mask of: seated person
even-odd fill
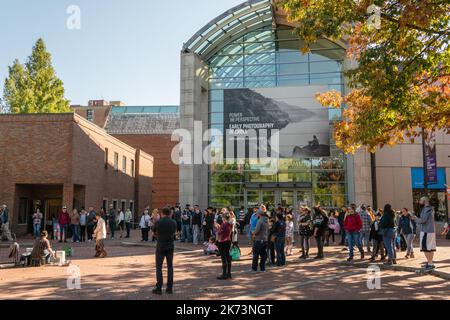
[[[208,244],[207,244],[205,249],[204,250],[204,254],[207,255],[217,255],[219,254],[219,250],[215,243],[216,241],[217,240],[213,237],[212,236],[209,240]]]
[[[33,260],[41,260],[41,258],[45,258],[45,263],[48,264],[50,260],[51,257],[55,258],[55,253],[52,249],[49,241],[48,240],[48,232],[46,231],[42,231],[39,239],[36,240],[32,251],[31,254]]]

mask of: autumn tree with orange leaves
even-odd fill
[[[337,146],[349,154],[364,146],[371,152],[386,145],[393,145],[417,138],[421,133],[421,129],[450,132],[450,51],[449,46],[450,24],[450,0],[400,0],[396,1],[342,0],[279,0],[277,5],[286,11],[289,20],[298,26],[295,31],[306,44],[302,51],[308,51],[308,47],[320,38],[343,39],[348,43],[347,56],[356,62],[355,67],[345,72],[352,90],[346,97],[335,91],[320,94],[316,97],[325,107],[341,108],[342,104],[346,105],[342,120],[335,123],[335,137]]]

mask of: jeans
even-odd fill
[[[373,247],[372,258],[375,258],[380,254],[383,260],[386,255],[384,248],[383,240],[381,239],[374,239],[373,242]]]
[[[79,236],[80,234],[80,225],[76,225],[72,224],[71,226],[72,234],[72,238],[73,242],[76,242],[80,240]]]
[[[239,229],[240,235],[243,235],[244,233],[245,225],[245,221],[239,221]]]
[[[126,230],[126,238],[130,238],[131,223],[130,222],[126,222],[125,224]]]
[[[372,251],[371,250],[370,245],[370,240],[369,242],[370,236],[370,231],[361,231],[360,238],[360,244],[362,248],[366,247],[368,252]]]
[[[92,225],[88,225],[87,228],[87,239],[89,240],[93,240],[93,236],[94,226]]]
[[[300,239],[302,251],[302,256],[307,256],[309,255],[310,243],[310,237],[305,235],[300,235]]]
[[[386,248],[389,260],[394,260],[396,256],[395,249],[395,243],[394,245],[395,237],[395,232],[393,228],[389,228],[391,229],[384,229],[383,232],[383,240],[385,248]]]
[[[258,269],[258,259],[260,268],[261,271],[265,271],[265,266],[267,258],[267,245],[268,245],[267,241],[256,241],[253,245],[253,252],[252,269],[255,271],[259,270]]]
[[[281,238],[277,237],[275,244],[276,256],[276,262],[277,266],[283,266],[286,264],[285,247],[285,238]]]
[[[149,238],[149,234],[150,228],[141,228],[142,240],[143,241],[144,241],[148,242]]]
[[[251,241],[252,239],[252,231],[250,225],[246,225],[245,228],[247,236],[248,241]]]
[[[182,237],[181,242],[186,242],[190,240],[191,238],[190,229],[190,225],[188,224],[182,224]]]
[[[174,249],[173,248],[169,249],[157,249],[155,253],[156,267],[157,282],[156,287],[161,290],[163,286],[163,274],[162,270],[164,259],[166,259],[167,267],[167,288],[172,290],[173,286],[173,280],[174,274],[173,263]]]
[[[200,229],[201,228],[197,225],[193,225],[193,244],[196,245],[199,243]]]
[[[230,255],[231,241],[228,241],[224,242],[219,242],[218,244],[219,252],[221,257],[223,274],[224,276],[229,275],[227,276],[231,275],[231,266],[232,260]]]
[[[348,243],[349,253],[349,258],[352,259],[353,259],[354,255],[354,246],[356,245],[358,248],[362,256],[365,253],[361,244],[360,236],[361,236],[360,232],[346,232],[347,234]]]
[[[269,263],[271,264],[275,264],[276,253],[275,252],[275,243],[271,241],[270,240],[268,245],[269,259],[270,257]]]
[[[212,235],[212,232],[211,228],[210,228],[206,226],[203,227],[203,232],[204,242],[209,242],[209,238],[210,239]]]
[[[34,224],[33,227],[33,234],[35,238],[40,237],[40,234],[41,224]]]
[[[407,248],[407,255],[410,255],[414,253],[413,243],[415,236],[412,232],[411,234],[405,235],[404,235],[406,240]]]
[[[69,225],[60,225],[60,241],[65,241],[67,240],[68,226]]]
[[[346,239],[347,241],[346,236],[346,232],[342,226],[341,231],[341,240],[340,245],[344,245],[347,244]]]
[[[81,242],[85,242],[86,240],[86,226],[81,226],[80,224],[80,240]]]
[[[116,225],[115,221],[111,221],[113,220],[109,221],[109,225],[110,229],[111,238],[114,238],[115,231],[116,227]]]
[[[318,252],[317,256],[323,258],[324,254],[323,251],[324,247],[323,238],[322,240],[323,235],[319,235],[321,236],[315,236],[316,241],[318,249]]]

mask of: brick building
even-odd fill
[[[44,224],[60,211],[62,205],[66,205],[68,209],[92,206],[97,209],[113,204],[117,208],[131,207],[135,213],[142,212],[145,206],[151,204],[153,169],[153,157],[143,151],[138,150],[107,134],[105,130],[75,114],[58,114],[54,115],[0,115],[0,148],[2,156],[0,158],[0,202],[7,204],[11,213],[10,220],[12,231],[20,235],[31,231],[31,216],[35,207],[39,205],[45,214]]]
[[[172,133],[179,128],[179,122],[178,107],[172,106],[154,107],[113,107],[105,125],[107,132],[115,137],[131,146],[152,154],[155,168],[153,179],[153,185],[152,208],[162,208],[168,205],[174,206],[179,200],[179,170],[178,165],[174,164],[171,158],[172,153],[178,142],[172,140]]]
[[[103,128],[105,126],[106,122],[111,110],[115,106],[124,106],[124,103],[120,101],[93,100],[90,100],[87,106],[75,105],[71,106],[72,110],[79,115],[88,120]]]

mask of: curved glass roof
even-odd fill
[[[265,26],[271,26],[274,22],[274,17],[272,5],[270,0],[249,0],[227,11],[213,20],[196,33],[183,47],[183,51],[195,52],[200,55],[203,59],[207,60],[219,50],[222,44],[226,41],[228,42],[237,39],[247,33]]]

